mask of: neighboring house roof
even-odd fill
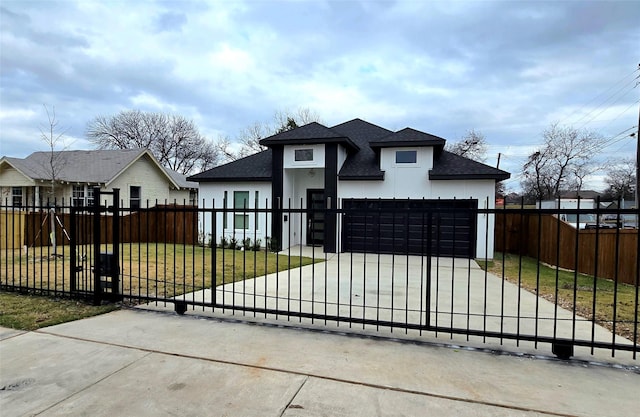
[[[137,160],[146,155],[165,175],[171,184],[177,188],[196,188],[196,184],[188,184],[184,176],[178,173],[162,167],[147,149],[127,149],[125,150],[79,150],[47,152],[35,152],[23,159],[19,158],[3,157],[0,162],[6,162],[27,177],[35,181],[49,181],[51,177],[50,162],[53,156],[57,169],[56,180],[72,183],[109,184]]]
[[[434,146],[434,166],[428,177],[435,180],[464,179],[491,179],[502,180],[510,177],[509,173],[463,157],[458,156],[442,150],[446,141],[442,138],[409,128],[394,132],[360,119],[353,120],[328,128],[316,122],[263,139],[260,143],[267,146],[327,143],[341,143],[347,147],[348,155],[338,175],[340,180],[384,180],[384,172],[380,170],[379,147]],[[272,155],[270,149],[187,178],[192,181],[205,182],[245,181],[270,181],[272,177]]]
[[[578,192],[574,191],[566,192],[560,195],[560,199],[575,199],[579,198],[584,199],[596,199],[602,195],[594,190],[582,190]]]
[[[188,181],[186,176],[180,173],[165,167],[162,167],[165,171],[181,189],[198,189],[198,183],[196,182]]]

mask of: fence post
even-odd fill
[[[94,197],[92,210],[93,214],[94,238],[93,244],[94,246],[94,251],[93,255],[94,259],[93,265],[94,285],[93,304],[97,306],[101,304],[102,300],[101,269],[101,259],[100,255],[101,237],[101,224],[100,220],[101,214],[101,208],[100,203],[101,195],[101,191],[99,187],[95,187],[93,194]]]

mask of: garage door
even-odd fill
[[[428,254],[435,256],[475,257],[477,200],[377,200],[347,199],[343,201],[343,216],[342,243],[343,250],[349,252],[387,253],[419,255]]]

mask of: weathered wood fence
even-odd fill
[[[638,284],[638,229],[599,229],[579,230],[549,214],[523,213],[519,211],[511,212],[505,209],[504,213],[497,211],[495,219],[495,247],[498,251],[534,257],[545,263],[586,274],[616,280],[623,283]]]
[[[135,242],[160,242],[186,244],[198,244],[198,214],[193,206],[182,206],[168,205],[144,209],[122,216],[120,220],[120,237],[121,243]],[[47,211],[4,211],[0,213],[0,248],[16,249],[25,246],[32,247],[47,246],[51,244],[50,235],[52,229],[51,212]],[[93,243],[93,215],[79,212],[76,216],[77,244],[88,244]],[[70,237],[71,213],[55,213],[54,217],[56,242],[59,245],[68,245]],[[113,216],[101,216],[101,229],[102,243],[113,243],[112,226]]]

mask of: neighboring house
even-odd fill
[[[296,245],[322,245],[326,252],[340,251],[394,253],[423,253],[425,232],[422,225],[404,214],[389,216],[376,216],[364,224],[358,216],[314,215],[288,213],[286,209],[333,208],[360,208],[385,209],[389,207],[410,207],[469,208],[493,208],[495,203],[495,182],[509,178],[509,173],[445,151],[445,139],[408,128],[394,132],[359,119],[328,128],[316,122],[260,140],[267,150],[189,177],[199,183],[200,198],[210,207],[235,209],[224,217],[218,212],[215,233],[211,229],[211,221],[203,219],[205,233],[213,234],[212,238],[219,241],[221,236],[258,237],[264,243],[267,237],[274,239],[284,248]],[[443,229],[455,230],[455,235],[443,236],[437,254],[473,257],[493,256],[493,216],[478,214],[472,210],[460,211],[438,211]],[[263,213],[257,216],[241,212],[245,208],[273,208],[274,218]]]
[[[120,188],[120,198],[124,207],[137,208],[166,203],[197,204],[197,183],[187,182],[185,176],[161,166],[147,149],[132,149],[130,150],[89,150],[57,151],[53,153],[53,170],[51,162],[52,152],[36,152],[25,158],[1,157],[0,162],[0,197],[3,203],[15,207],[34,207],[43,206],[56,200],[58,205],[86,206],[93,203],[93,187],[99,187],[106,192],[116,188]],[[52,185],[52,176],[56,179]]]

